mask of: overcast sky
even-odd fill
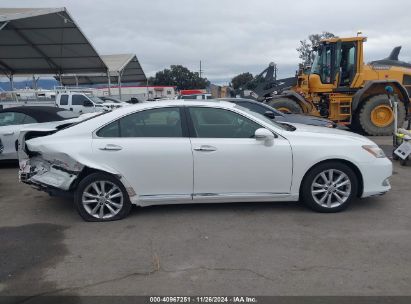
[[[120,53],[136,53],[148,77],[173,64],[181,64],[198,72],[200,59],[203,65],[204,76],[216,83],[225,83],[238,73],[245,72],[259,73],[272,61],[276,62],[279,68],[279,77],[293,76],[299,61],[296,49],[300,41],[312,33],[329,31],[339,36],[353,36],[360,29],[368,39],[365,48],[367,62],[386,57],[394,46],[403,45],[403,50],[399,57],[406,61],[411,61],[411,1],[407,0],[346,0],[342,1],[324,0],[277,1],[271,0],[102,0],[45,0],[0,0],[0,7],[66,7],[74,19],[92,43],[101,54]]]

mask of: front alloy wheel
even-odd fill
[[[333,169],[329,169],[324,171],[320,173],[315,177],[313,182],[311,186],[311,191],[314,201],[321,206],[327,208],[334,208],[339,206],[347,201],[351,193],[351,182],[347,175],[343,172],[338,170]]]
[[[344,163],[336,161],[330,161],[328,162],[322,163],[312,168],[305,176],[301,185],[300,198],[307,206],[316,211],[328,213],[341,211],[346,208],[357,194],[358,185],[358,178],[352,169]]]
[[[131,208],[131,204],[127,193],[123,185],[116,177],[103,173],[94,173],[84,178],[79,184],[76,190],[75,197],[75,204],[80,215],[87,221],[109,221],[121,219],[128,215]]]

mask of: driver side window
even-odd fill
[[[75,105],[81,105],[81,106],[83,105],[85,101],[89,101],[90,100],[86,97],[82,95],[73,95],[72,98],[72,103],[73,107]]]
[[[191,107],[189,110],[190,116],[193,123],[195,134],[198,138],[253,138],[256,130],[263,127],[247,118],[241,115],[231,111],[223,109],[210,108],[204,107]]]

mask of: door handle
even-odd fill
[[[112,144],[108,144],[104,147],[99,148],[100,150],[107,151],[118,151],[122,150],[122,147],[117,145]]]
[[[7,132],[3,134],[6,136],[9,136],[14,134],[14,132],[12,131],[11,132]]]
[[[199,151],[208,152],[216,151],[217,149],[216,147],[208,145],[202,145],[199,147],[194,148],[195,151]]]

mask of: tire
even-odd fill
[[[269,102],[269,105],[283,112],[286,112],[300,114],[303,112],[302,109],[296,101],[292,99],[288,98],[276,98]]]
[[[96,222],[102,222],[118,220],[126,217],[129,213],[132,206],[126,190],[121,182],[114,176],[104,173],[94,173],[85,177],[79,184],[75,192],[74,199],[75,205],[78,212],[85,221]],[[111,200],[109,198],[111,194]]]
[[[352,121],[350,125],[348,126],[350,130],[356,133],[361,133],[363,134],[364,132],[359,122],[358,113],[354,114],[353,113]]]
[[[396,161],[400,160],[400,157],[396,154],[394,152],[398,147],[399,146],[394,146],[394,148],[392,150],[392,159]]]
[[[389,107],[390,105],[387,95],[377,95],[372,97],[364,102],[360,110],[358,117],[358,122],[362,129],[366,134],[374,136],[391,135],[393,131],[393,127],[394,123],[393,121],[386,126],[382,125],[376,125],[372,120],[372,115],[373,111],[378,107]],[[402,126],[405,120],[405,113],[406,113],[404,104],[402,102],[398,102],[398,126]]]
[[[347,208],[354,198],[356,197],[358,189],[358,178],[352,169],[348,166],[340,162],[331,161],[329,162],[322,163],[314,167],[308,172],[304,178],[301,186],[300,197],[304,204],[315,211],[325,213],[332,213],[341,211]],[[327,185],[326,180],[322,177],[323,173],[328,180],[329,178],[330,170],[332,173],[332,178],[337,185],[342,184],[339,188],[332,185]],[[317,185],[325,185],[320,187]]]

